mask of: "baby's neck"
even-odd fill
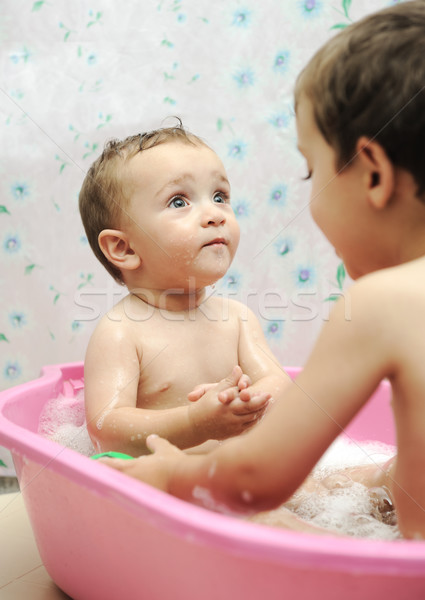
[[[205,299],[206,293],[205,288],[187,291],[182,289],[180,290],[156,290],[140,288],[129,289],[130,294],[139,299],[146,304],[162,310],[177,312],[189,311],[197,308]]]

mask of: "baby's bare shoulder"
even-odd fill
[[[108,345],[117,343],[121,340],[126,339],[129,341],[133,339],[134,323],[132,328],[125,303],[121,301],[105,314],[102,317],[95,328],[91,338],[91,343],[102,344]]]
[[[207,304],[208,308],[223,315],[227,314],[231,317],[236,319],[242,316],[246,317],[247,315],[253,312],[244,304],[234,299],[223,296],[213,296],[207,299]]]

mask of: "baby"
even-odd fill
[[[89,242],[95,254],[113,277],[128,288],[129,294],[101,319],[90,341],[85,360],[85,397],[88,431],[97,451],[119,451],[134,456],[147,453],[146,438],[153,432],[183,449],[207,450],[207,440],[220,440],[243,433],[259,421],[266,411],[270,397],[278,401],[290,380],[272,355],[255,315],[239,302],[210,295],[205,289],[225,274],[235,254],[239,240],[239,227],[230,203],[230,185],[222,161],[200,138],[187,132],[180,124],[175,127],[161,129],[109,143],[87,173],[80,194],[80,211]],[[199,386],[203,382],[217,382],[229,375],[221,391],[204,394],[208,386]]]

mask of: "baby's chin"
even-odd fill
[[[214,288],[220,281],[221,280],[225,277],[227,270],[222,273],[218,275],[212,276],[209,278],[204,278],[204,277],[198,282],[200,283],[199,287],[204,287],[202,288],[210,287]]]
[[[228,260],[223,260],[221,265],[216,265],[210,269],[206,268],[201,268],[198,272],[193,274],[194,279],[199,287],[205,287],[212,286],[227,275],[228,271],[232,261],[227,259]]]

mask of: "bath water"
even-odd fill
[[[311,491],[308,487],[298,491],[284,507],[290,510],[299,517],[312,524],[343,535],[388,540],[397,539],[401,537],[396,524],[395,512],[384,488],[367,489],[363,484],[350,481],[339,472],[349,467],[384,463],[395,454],[395,448],[376,442],[355,443],[340,436],[333,444],[319,462],[312,474],[312,480],[318,484],[319,493],[313,484]],[[89,457],[95,452],[86,427],[83,389],[74,397],[70,398],[61,395],[47,402],[40,417],[39,426],[39,434]],[[258,514],[250,520],[274,527],[284,526],[284,521],[282,508]],[[322,481],[332,482],[329,489],[321,485]]]

